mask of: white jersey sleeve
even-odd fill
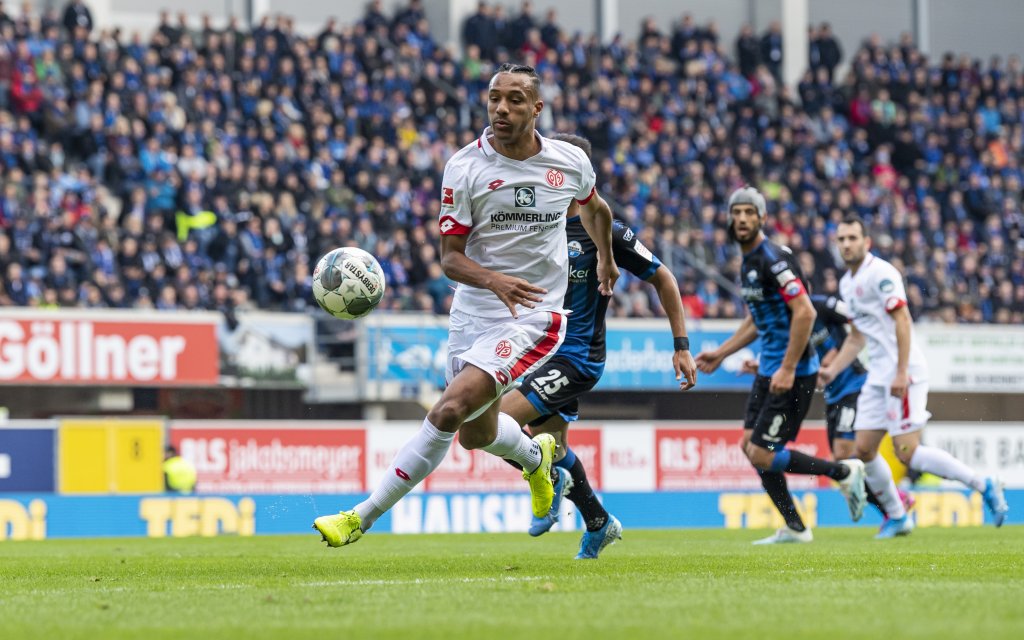
[[[579,155],[581,159],[581,182],[579,191],[576,194],[575,199],[581,204],[587,204],[596,192],[596,174],[590,161],[582,150],[579,150]]]
[[[460,154],[450,159],[446,165],[442,181],[439,220],[439,230],[442,235],[466,235],[470,233],[473,227],[472,207],[467,176],[466,165],[462,160],[464,154]]]
[[[902,307],[907,306],[907,296],[902,276],[894,266],[887,262],[879,261],[881,263],[876,267],[874,277],[877,289],[877,293],[884,309],[888,314]]]

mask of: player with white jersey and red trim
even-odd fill
[[[545,103],[539,99],[539,79],[532,67],[504,64],[492,78],[488,93],[489,126],[474,143],[457,152],[447,163],[442,183],[439,223],[441,234],[441,265],[446,275],[458,283],[450,318],[446,389],[424,420],[420,431],[401,449],[368,499],[348,511],[317,518],[313,525],[332,548],[355,542],[383,515],[442,462],[458,432],[461,446],[481,449],[520,465],[531,490],[533,515],[543,517],[549,513],[553,499],[552,464],[557,442],[549,433],[529,438],[514,419],[500,412],[500,403],[495,402],[516,379],[542,366],[561,345],[567,329],[564,302],[568,280],[568,254],[566,244],[566,212],[573,201],[578,202],[582,222],[598,248],[597,270],[602,294],[610,295],[618,274],[612,255],[612,213],[595,191],[596,176],[584,151],[569,143],[543,138],[534,128]]]
[[[840,280],[840,293],[851,313],[851,331],[836,357],[819,371],[819,384],[828,384],[855,359],[866,344],[868,348],[868,375],[858,400],[855,424],[857,457],[864,461],[868,485],[882,503],[889,518],[876,537],[882,539],[908,534],[913,528],[898,494],[889,465],[877,452],[885,433],[891,434],[897,457],[912,470],[958,481],[981,493],[997,527],[1003,523],[1008,509],[1000,483],[995,479],[981,477],[945,450],[921,444],[921,433],[931,414],[927,411],[928,369],[924,356],[915,340],[902,275],[893,265],[869,253],[871,242],[865,223],[858,217],[849,217],[839,225],[836,237],[841,256],[849,270]]]

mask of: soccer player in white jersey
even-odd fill
[[[538,94],[539,77],[531,67],[503,64],[492,78],[488,93],[489,126],[478,139],[455,154],[447,163],[443,177],[439,221],[441,236],[441,264],[447,276],[458,283],[451,311],[445,391],[424,420],[420,431],[400,450],[369,498],[348,511],[317,518],[313,525],[332,548],[354,542],[442,462],[458,431],[462,447],[480,449],[521,465],[530,487],[534,516],[546,517],[553,501],[552,462],[557,443],[549,433],[530,439],[512,417],[499,413],[500,403],[495,402],[518,377],[536,370],[550,358],[564,339],[566,328],[564,301],[568,280],[568,253],[566,243],[566,213],[572,200],[579,202],[582,221],[599,249],[597,269],[602,294],[610,295],[618,274],[612,255],[612,212],[595,191],[596,177],[587,154],[572,144],[543,138],[534,129],[544,105]]]
[[[867,484],[879,499],[889,517],[876,537],[883,539],[908,534],[913,528],[896,489],[889,466],[877,451],[886,431],[891,435],[897,457],[911,469],[958,481],[981,493],[997,527],[1003,523],[1008,509],[1000,483],[992,478],[983,478],[945,450],[921,444],[921,432],[930,416],[927,410],[928,372],[926,361],[915,339],[902,276],[893,265],[869,253],[871,244],[864,221],[850,216],[837,229],[837,242],[842,258],[849,269],[840,282],[840,293],[852,313],[850,334],[835,358],[819,371],[819,383],[823,385],[832,381],[838,373],[851,364],[867,343],[868,350],[868,375],[858,400],[855,424],[857,456],[865,462]]]

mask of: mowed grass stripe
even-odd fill
[[[748,544],[765,532],[708,530],[694,531],[627,531],[624,541],[606,550],[599,561],[573,561],[579,536],[553,533],[536,540],[523,535],[368,536],[352,547],[326,550],[314,536],[236,538],[64,540],[0,544],[0,635],[4,638],[184,638],[209,637],[288,638],[308,633],[365,638],[467,638],[551,635],[560,638],[626,637],[757,638],[963,637],[1024,638],[1024,527],[1000,529],[925,529],[898,541],[874,542],[868,529],[819,529],[814,544],[764,548]]]

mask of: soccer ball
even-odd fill
[[[358,319],[370,313],[380,302],[385,292],[385,279],[380,265],[372,255],[358,248],[343,247],[331,251],[320,259],[313,273],[313,295],[320,307],[333,316],[344,319]]]

